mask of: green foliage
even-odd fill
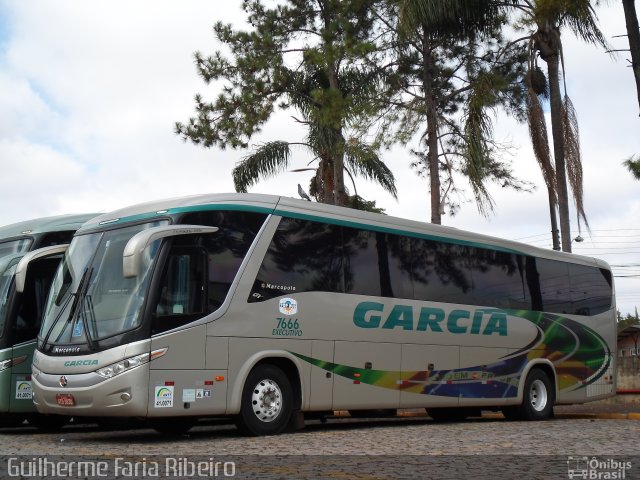
[[[366,59],[372,54],[373,45],[369,40],[373,23],[370,0],[293,0],[275,4],[261,0],[244,0],[242,5],[251,28],[245,31],[219,22],[214,25],[215,35],[224,48],[207,57],[196,52],[195,59],[198,72],[205,82],[221,84],[221,94],[212,101],[205,101],[201,95],[195,95],[196,115],[184,123],[176,123],[175,130],[182,138],[207,147],[245,149],[276,110],[294,109],[293,119],[308,128],[307,138],[298,144],[306,146],[319,162],[317,177],[321,180],[322,200],[343,203],[345,198],[342,176],[345,153],[355,172],[380,183],[395,196],[393,175],[379,160],[375,145],[361,148],[359,152],[350,151],[345,144],[347,137],[364,146],[362,127],[374,113],[370,99],[380,86],[379,74]],[[263,144],[242,159],[234,170],[234,181],[237,189],[242,192],[261,178],[281,173],[288,165],[291,141],[279,140]]]
[[[640,180],[640,156],[637,158],[633,156],[623,162],[623,164],[636,179]]]
[[[493,137],[492,115],[498,107],[520,118],[524,118],[523,64],[527,50],[521,45],[510,45],[500,32],[504,21],[497,8],[484,1],[400,0],[390,3],[389,8],[378,13],[388,29],[379,42],[385,44],[390,61],[386,73],[387,96],[380,101],[386,102],[387,111],[379,140],[388,143],[407,143],[418,135],[421,141],[418,149],[413,150],[418,160],[413,164],[419,174],[429,174],[432,193],[432,221],[438,222],[445,201],[452,212],[459,208],[453,194],[461,192],[454,184],[454,178],[467,178],[480,213],[487,216],[493,209],[493,202],[486,185],[491,182],[520,190],[530,188],[530,184],[514,177],[509,163],[502,158],[507,147],[496,142]],[[479,17],[464,12],[468,8],[473,10]],[[434,175],[444,178],[444,186]]]
[[[636,325],[640,325],[640,319],[637,313],[637,308],[635,315],[631,315],[629,312],[624,318],[618,310],[617,315],[617,331],[620,332],[630,326]]]
[[[385,214],[385,209],[380,207],[376,207],[376,200],[370,201],[364,199],[358,195],[349,196],[349,201],[347,205],[348,206],[355,209],[374,213]]]

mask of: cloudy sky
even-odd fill
[[[186,121],[193,113],[193,96],[197,91],[212,99],[216,88],[205,85],[194,72],[193,52],[213,53],[217,48],[211,27],[216,20],[241,23],[240,0],[215,1],[197,0],[117,0],[88,2],[79,0],[0,0],[0,226],[35,217],[66,213],[101,212],[144,201],[189,194],[234,191],[230,171],[244,152],[207,150],[182,141],[173,132],[174,121]],[[592,232],[581,231],[584,242],[574,244],[574,252],[603,258],[614,266],[619,309],[626,314],[640,304],[640,186],[620,163],[640,151],[640,119],[632,74],[624,52],[614,59],[596,47],[580,44],[567,33],[564,37],[568,90],[579,116],[585,183],[585,205]],[[529,180],[539,187],[532,193],[515,194],[497,187],[490,189],[496,203],[494,215],[485,219],[470,202],[455,217],[443,216],[443,224],[534,244],[543,247],[551,247],[546,190],[530,148],[526,127],[500,116],[495,120],[497,138],[514,144],[513,164],[520,177]],[[366,198],[375,199],[389,214],[419,220],[429,220],[428,183],[409,168],[411,158],[404,147],[384,153],[384,159],[397,177],[399,196],[396,201],[378,187],[360,180],[357,191]],[[627,48],[626,38],[612,38],[625,33],[623,10],[618,1],[598,10],[601,28],[614,48]],[[296,196],[297,184],[308,185],[309,173],[287,173],[258,185],[251,191]],[[286,113],[276,116],[256,141],[277,139],[300,140],[300,134]],[[292,169],[306,166],[308,159],[302,152],[293,160]],[[572,234],[578,235],[574,221]]]

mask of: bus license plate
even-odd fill
[[[56,400],[58,405],[63,406],[75,406],[75,400],[72,394],[56,394]]]

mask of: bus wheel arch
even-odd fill
[[[530,421],[539,420],[544,420],[553,417],[553,408],[557,397],[556,378],[555,372],[552,366],[546,363],[538,363],[531,366],[523,377],[524,381],[521,385],[520,403],[502,408],[503,415],[509,420],[526,420]]]
[[[289,424],[295,411],[299,411],[298,394],[294,393],[298,389],[292,385],[289,367],[286,360],[274,362],[269,359],[257,364],[252,368],[245,380],[242,392],[240,410],[236,418],[236,424],[242,433],[255,436],[262,435],[275,435],[285,430]]]

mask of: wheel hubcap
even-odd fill
[[[530,403],[534,410],[539,412],[543,410],[546,406],[548,401],[548,396],[547,389],[544,383],[540,380],[536,380],[531,384],[530,397]]]
[[[262,380],[254,387],[252,397],[253,412],[260,421],[265,422],[272,422],[277,418],[282,409],[282,393],[280,387],[273,380],[267,379]]]

